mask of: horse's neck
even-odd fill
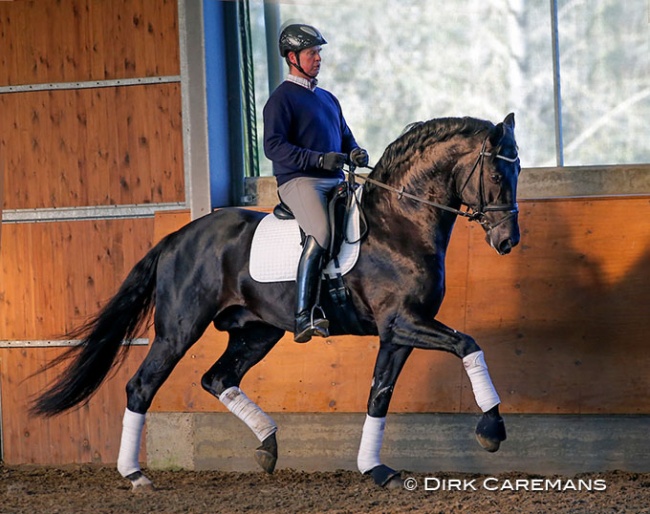
[[[456,217],[453,213],[446,213],[437,208],[404,198],[398,198],[398,193],[381,190],[376,192],[375,198],[369,198],[363,209],[368,223],[369,242],[375,241],[392,246],[399,247],[402,251],[420,254],[435,254],[444,258]]]
[[[449,150],[447,144],[441,143],[416,156],[412,154],[410,159],[405,159],[395,164],[393,169],[379,169],[373,178],[387,185],[388,189],[374,185],[368,193],[364,193],[364,209],[371,225],[370,233],[375,233],[380,238],[399,239],[404,247],[411,247],[416,251],[445,252],[457,216],[425,202],[431,202],[459,209],[460,205],[453,192],[455,188],[452,174],[454,163],[446,160]],[[400,195],[398,191],[403,191],[415,196],[421,201],[416,200]]]

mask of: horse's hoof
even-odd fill
[[[493,453],[498,451],[500,447],[500,441],[491,440],[483,437],[476,433],[476,438],[481,447],[487,451]]]
[[[133,473],[127,477],[131,482],[132,486],[132,493],[141,493],[150,491],[154,490],[154,486],[150,479],[148,479],[142,472],[138,471]]]
[[[383,487],[386,489],[391,489],[389,490],[398,489],[403,489],[403,481],[400,473],[398,473],[392,477],[388,480]]]
[[[272,474],[274,471],[277,461],[277,442],[274,434],[273,434],[264,440],[261,446],[256,449],[255,454],[255,459],[259,466],[267,473]]]
[[[478,441],[482,448],[489,452],[495,452],[499,450],[501,441],[506,440],[506,432],[504,420],[500,415],[498,411],[498,406],[496,406],[483,414],[477,425],[475,434]]]
[[[369,473],[372,477],[375,483],[380,486],[388,489],[401,488],[402,486],[402,482],[400,472],[394,470],[385,465],[382,464],[372,469]]]

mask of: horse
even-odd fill
[[[506,438],[505,425],[499,411],[500,400],[489,375],[483,352],[471,336],[454,330],[435,319],[445,294],[445,256],[454,224],[459,215],[481,224],[488,244],[501,255],[508,254],[520,240],[516,191],[520,167],[513,112],[498,124],[472,117],[435,119],[413,124],[389,146],[365,180],[360,205],[367,227],[355,266],[343,278],[358,321],[352,325],[339,322],[335,316],[330,316],[330,335],[347,334],[377,336],[380,341],[357,458],[358,471],[371,477],[378,486],[395,486],[400,480],[399,472],[382,463],[379,457],[389,405],[399,374],[414,348],[450,352],[461,359],[482,414],[474,434],[485,450],[495,452]],[[31,413],[50,417],[88,402],[114,366],[120,363],[131,341],[141,334],[153,317],[155,336],[140,367],[126,385],[127,402],[117,463],[118,472],[132,483],[133,489],[154,487],[140,467],[138,457],[145,416],[155,395],[182,357],[211,324],[230,335],[224,353],[202,377],[201,384],[254,432],[261,443],[254,456],[263,470],[272,474],[278,458],[275,422],[239,388],[242,379],[252,367],[263,359],[287,331],[293,331],[294,282],[261,283],[252,280],[247,262],[254,232],[265,213],[235,207],[219,209],[190,223],[163,238],[132,269],[116,293],[99,312],[70,335],[82,341],[48,364],[45,369],[67,362],[67,368],[32,402]]]

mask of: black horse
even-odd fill
[[[514,114],[510,114],[499,124],[472,118],[445,118],[414,124],[386,150],[364,186],[361,204],[368,225],[356,265],[344,278],[358,321],[352,331],[330,315],[331,335],[350,333],[379,336],[380,342],[358,457],[358,467],[382,486],[397,482],[400,475],[379,461],[385,420],[395,383],[413,348],[448,351],[462,359],[483,415],[475,431],[481,446],[495,452],[507,435],[498,408],[500,400],[492,384],[481,350],[473,338],[434,320],[445,294],[445,255],[457,215],[479,222],[486,232],[486,241],[500,254],[507,254],[520,241],[516,189],[520,168],[514,132]],[[138,454],[145,415],[155,395],[176,364],[211,324],[230,335],[226,350],[202,378],[202,387],[219,399],[255,433],[262,443],[255,456],[264,471],[273,472],[277,458],[276,424],[238,388],[244,375],[272,349],[286,331],[292,331],[295,286],[292,282],[259,283],[250,278],[248,262],[253,234],[264,214],[241,208],[221,209],[191,223],[164,238],[136,264],[117,293],[91,321],[73,334],[83,340],[49,366],[73,358],[56,382],[34,402],[33,413],[52,416],[88,401],[123,354],[119,349],[142,332],[155,305],[154,325],[156,334],[148,354],[126,387],[127,401],[117,469],[137,487],[152,485],[138,465]]]

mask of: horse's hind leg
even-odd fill
[[[412,348],[408,347],[382,343],[376,361],[368,404],[367,414],[363,429],[357,460],[358,469],[364,474],[370,474],[376,483],[383,487],[394,487],[402,485],[400,473],[381,463],[380,458],[380,452],[383,441],[386,417],[396,382],[407,359],[412,352]]]
[[[151,487],[151,481],[141,472],[139,464],[139,453],[145,416],[157,392],[179,361],[204,332],[210,322],[209,309],[193,315],[187,313],[181,324],[176,317],[162,315],[165,310],[161,307],[156,312],[156,335],[145,358],[137,371],[126,386],[127,404],[124,415],[121,441],[117,465],[118,470],[122,476],[130,480],[134,489]]]
[[[221,401],[226,407],[250,428],[262,444],[256,451],[255,458],[264,471],[270,473],[274,471],[277,460],[276,424],[262,409],[246,396],[239,386],[246,372],[259,362],[283,336],[284,331],[275,327],[261,323],[248,323],[243,327],[229,330],[229,343],[223,355],[205,374],[202,379],[202,386]]]

